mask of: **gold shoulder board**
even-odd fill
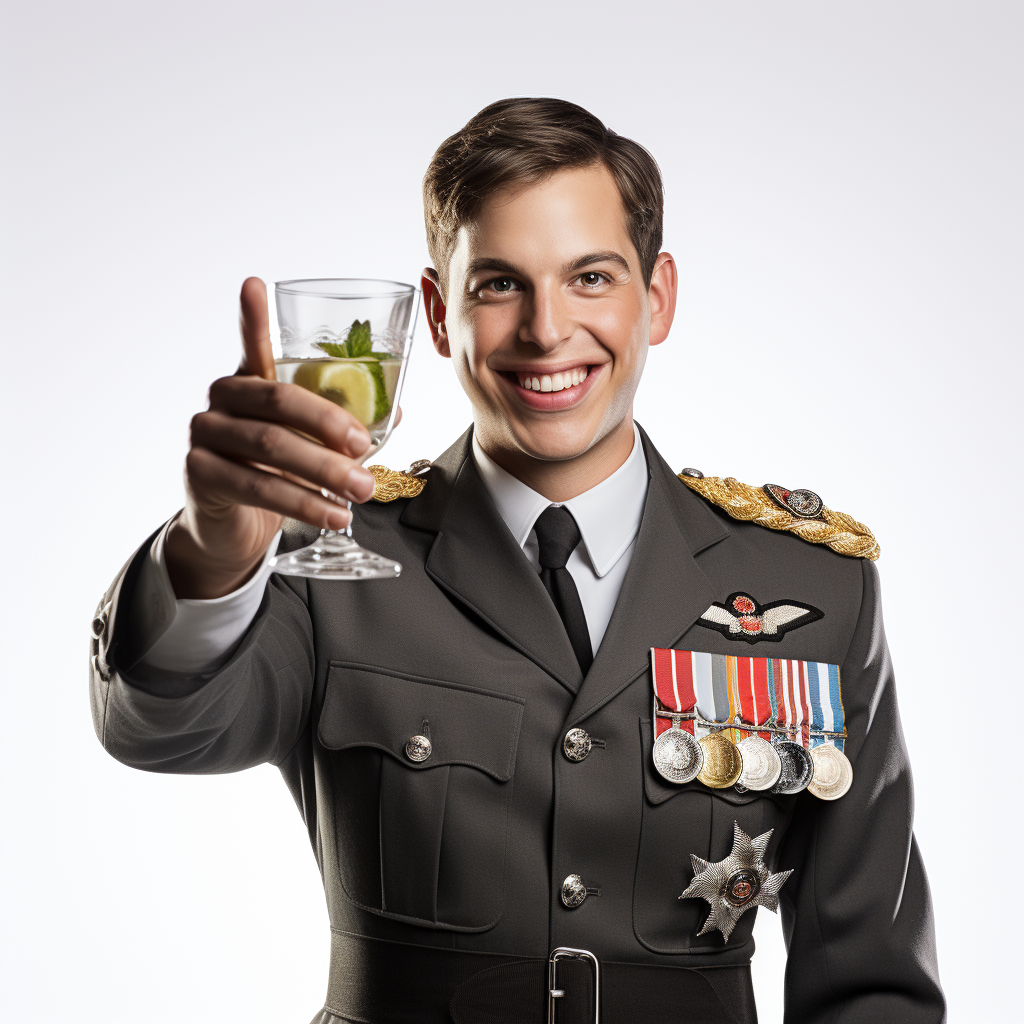
[[[375,479],[375,489],[371,499],[380,502],[389,502],[399,498],[412,498],[421,493],[427,482],[424,476],[431,466],[429,460],[419,460],[405,471],[396,471],[381,465],[375,465],[367,467]]]
[[[849,515],[827,508],[815,492],[807,490],[789,490],[773,483],[756,488],[731,478],[706,477],[697,470],[687,469],[677,475],[684,484],[710,502],[722,508],[733,518],[754,522],[770,529],[793,532],[805,541],[822,544],[843,555],[878,560],[881,548],[869,529]]]

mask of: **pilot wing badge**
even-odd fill
[[[824,613],[810,605],[804,605],[788,600],[774,601],[762,606],[746,593],[738,592],[730,595],[724,603],[715,602],[704,612],[699,621],[701,625],[719,631],[732,640],[741,640],[752,644],[761,641],[780,641],[788,631],[822,618]]]

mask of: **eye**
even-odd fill
[[[582,273],[578,279],[584,287],[593,289],[598,287],[605,283],[607,279],[606,275],[594,271]]]
[[[509,277],[501,277],[490,280],[485,286],[483,290],[488,290],[498,293],[508,293],[514,291],[517,286],[515,280]]]

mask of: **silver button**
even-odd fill
[[[585,759],[591,751],[592,741],[588,732],[581,728],[573,728],[566,733],[563,742],[563,752],[570,761],[579,762]]]
[[[414,762],[421,762],[426,760],[431,755],[432,749],[431,741],[425,736],[417,734],[411,737],[407,742],[405,746],[405,752],[407,757]]]
[[[680,472],[685,476],[696,479],[701,479],[705,476],[700,470],[690,467],[686,467]]]
[[[107,625],[111,603],[108,602],[99,612],[96,617],[92,620],[91,627],[92,637],[100,640]]]
[[[587,889],[581,877],[577,874],[569,874],[562,883],[561,892],[561,900],[567,908],[574,909],[580,906],[587,897]]]

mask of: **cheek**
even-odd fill
[[[458,337],[456,343],[469,365],[474,368],[483,366],[493,351],[500,347],[511,337],[516,337],[518,322],[513,302],[496,302],[467,308],[458,320]]]
[[[639,361],[642,365],[650,333],[650,321],[649,308],[632,297],[625,298],[604,304],[591,319],[591,330],[604,347],[612,353],[619,370],[627,370]]]

